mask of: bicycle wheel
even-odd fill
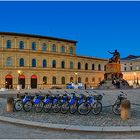
[[[23,106],[24,111],[29,112],[32,108],[33,105],[31,101],[28,101],[24,103]]]
[[[43,109],[45,113],[49,112],[52,106],[52,103],[50,102],[46,104],[45,103]]]
[[[35,112],[39,113],[40,112],[43,110],[44,103],[41,101],[37,104],[35,104]]]
[[[14,105],[14,109],[17,111],[23,110],[22,109],[23,107],[22,100],[18,99],[20,100],[15,101]]]
[[[113,111],[115,115],[120,115],[120,104],[117,103],[112,106],[112,111]]]
[[[61,107],[62,106],[58,103],[57,103],[52,106],[52,110],[54,113],[58,113],[60,111]]]
[[[91,110],[93,114],[98,115],[102,110],[102,103],[98,101],[99,102],[95,102],[93,105]]]
[[[67,101],[66,103],[65,103],[61,106],[61,110],[60,110],[62,114],[66,114],[67,113],[69,109],[69,105]]]
[[[78,108],[78,110],[79,114],[83,115],[87,115],[90,111],[91,109],[91,105],[87,102],[83,102],[85,103],[80,104]]]
[[[73,114],[77,111],[77,107],[76,103],[72,105],[70,105],[69,110],[70,113]]]

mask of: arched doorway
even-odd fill
[[[5,80],[5,87],[6,89],[10,89],[13,88],[13,79],[11,75],[6,75]]]
[[[20,75],[19,78],[19,84],[22,85],[22,89],[26,88],[25,87],[25,76],[24,75]]]
[[[37,88],[37,76],[36,75],[32,75],[31,78],[31,88]]]

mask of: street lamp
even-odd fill
[[[77,77],[78,73],[76,71],[75,73],[75,84],[77,84]]]
[[[22,71],[18,70],[18,75],[19,73],[18,80],[18,85],[20,85],[20,78],[21,72]]]
[[[134,84],[136,84],[135,80],[136,74],[137,76],[136,72],[133,73],[134,77]]]

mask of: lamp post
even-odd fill
[[[77,77],[78,73],[76,71],[75,73],[75,84],[77,84]]]
[[[135,79],[136,77],[136,73],[135,72],[133,73],[134,77],[133,88],[136,88],[136,83]]]
[[[134,85],[136,82],[135,83],[136,72],[133,73],[134,77]]]
[[[19,73],[18,78],[18,85],[22,84],[20,82],[20,78],[21,72],[22,71],[18,70],[18,75]]]

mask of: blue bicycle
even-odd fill
[[[103,95],[99,94],[101,95],[97,95],[91,96],[86,97],[86,99],[83,103],[79,105],[78,110],[79,114],[83,115],[87,115],[90,111],[95,115],[98,115],[102,110],[102,103],[101,102]]]
[[[19,110],[25,109],[26,111],[26,106],[24,109],[23,106],[29,99],[30,101],[30,95],[29,97],[28,93],[25,93],[25,95],[19,99],[19,98],[14,101],[14,109],[17,111],[21,111]]]
[[[58,113],[60,111],[61,107],[61,97],[58,93],[56,96],[52,96],[52,110],[54,113]]]
[[[52,98],[49,94],[47,95],[46,95],[43,101],[44,104],[43,109],[45,113],[46,113],[50,111],[52,106]]]
[[[42,111],[44,103],[43,104],[42,98],[44,98],[40,95],[34,95],[36,96],[31,96],[29,100],[25,103],[24,103],[23,107],[26,112],[28,112],[32,109],[33,105],[35,109],[35,113],[36,111],[37,113]]]
[[[66,114],[69,110],[69,102],[68,102],[70,98],[66,95],[68,94],[64,94],[61,99],[61,112],[62,114]]]

